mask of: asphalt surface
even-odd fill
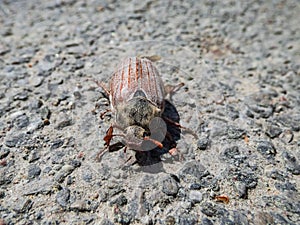
[[[0,224],[183,224],[229,224],[300,224],[300,163],[300,14],[300,2],[295,0],[275,1],[82,1],[69,0],[43,1],[0,1]],[[111,75],[123,59],[132,56],[154,56],[158,60],[154,63],[166,85],[186,84],[168,99],[165,114],[197,134],[197,139],[187,130],[167,126],[177,144],[178,154],[173,156],[167,153],[174,143],[165,143],[165,148],[141,154],[130,150],[104,153],[99,161],[97,157],[104,148],[103,137],[115,118],[114,113],[107,113],[102,120],[100,114],[111,107],[105,93],[94,81],[108,82]]]

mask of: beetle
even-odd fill
[[[167,133],[167,128],[164,121],[174,124],[176,126],[181,127],[178,123],[174,122],[169,119],[165,118],[162,119],[162,115],[165,105],[165,98],[166,94],[164,85],[157,69],[154,65],[152,60],[146,57],[130,57],[123,60],[111,77],[108,90],[102,83],[98,83],[105,91],[108,94],[110,102],[111,110],[115,115],[115,123],[109,127],[103,140],[105,141],[105,146],[109,149],[111,140],[115,136],[120,136],[123,138],[122,143],[127,147],[133,150],[140,151],[148,151],[158,147],[163,148],[162,142],[165,138]],[[173,91],[177,88],[183,86],[183,82],[176,87],[169,88],[169,92]],[[120,134],[114,134],[114,127],[123,132]]]

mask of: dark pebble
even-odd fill
[[[202,187],[203,186],[199,183],[194,183],[190,185],[190,189],[193,190],[200,190]]]
[[[258,180],[257,176],[251,171],[249,170],[241,170],[238,168],[237,167],[235,171],[231,171],[229,172],[229,176],[232,177],[233,180],[241,182],[245,184],[247,188],[255,188],[257,184]]]
[[[209,142],[209,139],[205,137],[206,138],[200,138],[197,142],[197,148],[200,150],[206,150]]]
[[[271,142],[267,141],[259,141],[258,146],[257,144],[257,148],[258,152],[259,152],[264,156],[269,159],[274,157],[276,154],[276,150],[274,146]]]
[[[204,166],[200,164],[201,163],[194,161],[190,161],[192,162],[188,162],[180,169],[179,174],[179,178],[184,181],[186,182],[190,182],[191,180],[198,181],[202,178],[208,175],[209,173]]]
[[[279,127],[275,125],[271,125],[267,126],[265,133],[271,138],[273,138],[277,137],[282,133],[282,129]]]
[[[170,176],[163,178],[161,182],[162,192],[166,194],[167,195],[172,196],[176,196],[176,195],[178,192],[179,187],[177,181]]]
[[[5,191],[0,189],[0,199],[3,199],[5,196]]]
[[[28,172],[28,179],[32,179],[38,177],[40,175],[41,171],[40,167],[36,165],[29,165]]]
[[[296,185],[289,182],[281,183],[277,183],[279,182],[275,183],[275,188],[280,191],[282,192],[287,191],[294,191],[296,192],[297,190]]]
[[[288,177],[287,176],[284,172],[276,170],[273,170],[269,172],[266,174],[266,176],[279,181],[286,181],[284,180]]]
[[[213,204],[209,202],[205,202],[201,204],[201,212],[208,216],[215,216],[217,212],[216,206]]]
[[[282,154],[283,157],[286,163],[285,165],[288,171],[295,175],[299,175],[300,173],[300,164],[298,160],[297,161],[296,157],[286,151],[285,150]]]
[[[9,173],[11,174],[4,172],[6,171],[0,171],[0,186],[2,185],[6,185],[11,183],[14,177],[14,174],[13,173]]]
[[[214,225],[214,223],[212,221],[205,217],[205,218],[202,219],[200,225]]]
[[[115,205],[119,206],[123,206],[127,204],[127,202],[128,202],[126,197],[123,195],[121,195],[111,201],[110,202],[110,206]]]
[[[58,192],[56,196],[56,201],[60,206],[65,207],[69,204],[70,194],[70,190],[68,188],[64,188]]]
[[[0,159],[2,159],[8,156],[10,152],[10,150],[6,148],[2,147],[0,149]]]
[[[72,160],[70,164],[71,165],[75,168],[77,168],[81,166],[81,162],[78,160]]]
[[[60,147],[64,144],[64,140],[60,139],[56,139],[58,140],[53,141],[51,146],[50,149],[51,150],[52,150],[56,149]]]
[[[228,163],[233,164],[236,166],[238,166],[243,163],[246,159],[246,156],[244,156],[240,155],[240,152],[238,146],[233,146],[228,148],[227,148],[222,152],[220,157],[222,161],[224,161]]]
[[[24,115],[19,115],[21,116],[16,117],[13,121],[14,126],[18,129],[20,129],[28,126],[29,122],[29,120],[28,116]]]

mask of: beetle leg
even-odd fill
[[[152,139],[148,136],[147,136],[143,138],[145,139],[143,140],[148,140],[155,144],[155,145],[161,149],[163,148],[163,144],[160,142],[156,140]]]
[[[183,86],[184,86],[184,83],[182,82],[176,85],[166,85],[165,87],[166,99],[171,99],[172,95],[176,92]]]
[[[113,111],[110,109],[106,109],[105,111],[100,114],[100,118],[103,120],[105,115],[109,112]]]
[[[104,82],[99,81],[95,79],[94,78],[94,82],[99,86],[97,87],[101,87],[104,91],[108,98],[109,94],[110,96],[110,91],[109,90],[106,86]]]
[[[110,144],[110,142],[113,136],[113,126],[110,126],[108,130],[106,131],[106,135],[103,139],[105,142],[105,146],[107,146],[107,148]]]
[[[161,117],[165,120],[164,121],[176,127],[183,129],[188,133],[189,133],[195,137],[197,139],[198,137],[196,133],[190,129],[179,124],[179,123],[172,120],[166,117]]]

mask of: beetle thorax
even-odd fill
[[[134,97],[128,101],[118,105],[116,108],[117,113],[116,120],[119,125],[124,128],[135,125],[140,126],[146,129],[146,130],[150,129],[148,127],[151,120],[155,117],[159,117],[161,114],[161,110],[146,98],[142,96],[138,96]]]

